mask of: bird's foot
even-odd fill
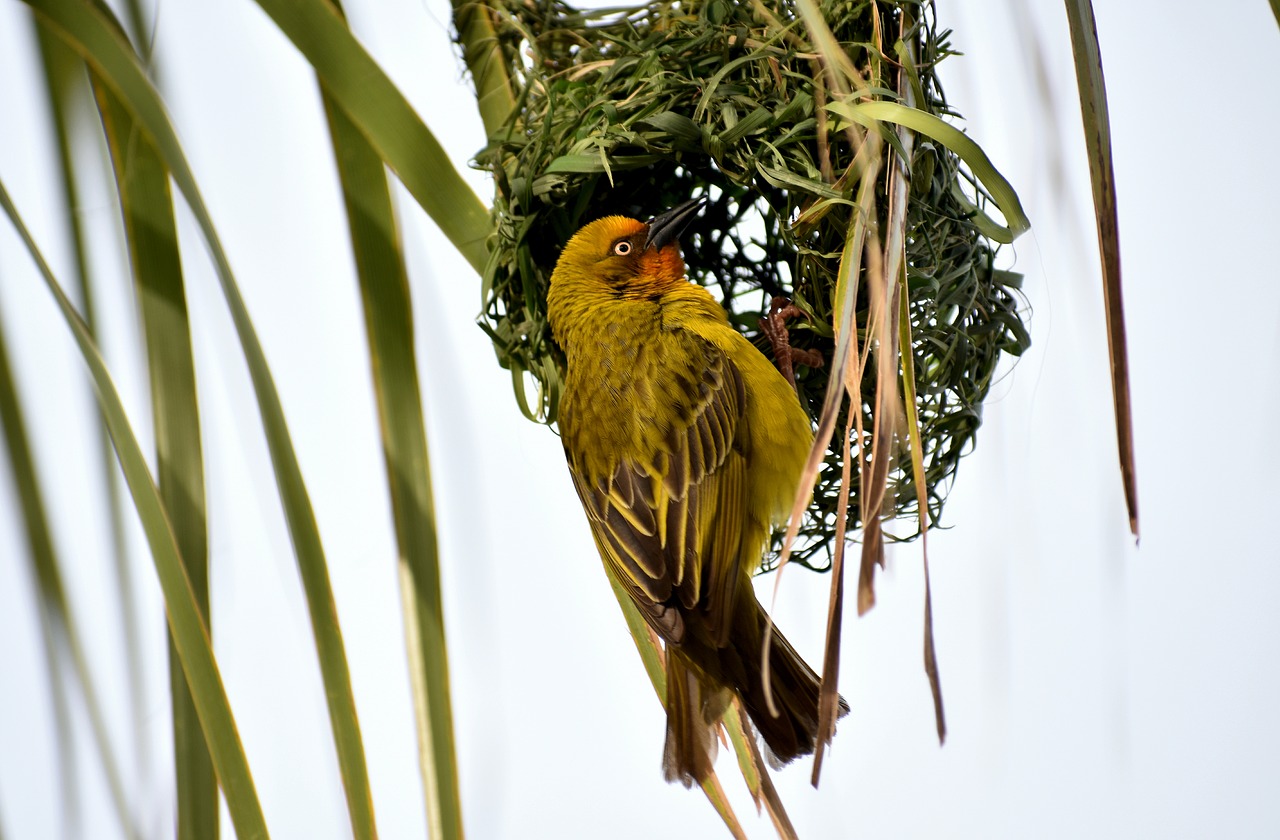
[[[786,323],[789,319],[806,315],[786,297],[776,296],[772,299],[769,314],[759,320],[760,328],[771,344],[778,369],[794,389],[796,385],[794,371],[796,363],[816,368],[824,365],[824,360],[817,351],[792,347]]]

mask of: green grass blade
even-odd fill
[[[761,795],[761,777],[764,771],[754,760],[748,740],[752,738],[749,720],[744,720],[741,711],[741,702],[734,702],[726,713],[724,719],[725,728],[737,759],[739,770],[755,803],[759,808]]]
[[[333,691],[329,713],[352,718],[341,726],[346,731],[357,731],[353,704],[340,698],[351,694],[336,609],[315,517],[291,440],[278,394],[263,351],[211,219],[162,102],[114,20],[101,7],[71,0],[28,0],[89,63],[105,84],[119,97],[142,132],[150,139],[191,209],[211,251],[216,272],[243,350],[258,404],[277,483],[307,599],[327,693]],[[219,775],[229,801],[231,796],[220,768]],[[210,725],[201,714],[207,738]],[[344,685],[328,682],[334,678]]]
[[[724,723],[739,759],[739,765],[758,807],[762,802],[781,840],[797,840],[798,836],[769,774],[757,743],[744,705],[740,698],[735,700],[724,716]],[[758,788],[751,788],[753,781],[758,784]]]
[[[1089,163],[1101,260],[1104,299],[1121,472],[1131,531],[1135,538],[1140,535],[1130,396],[1128,356],[1121,281],[1119,231],[1106,90],[1091,0],[1065,0],[1070,31]]]
[[[58,154],[59,185],[66,229],[72,245],[74,294],[79,298],[85,322],[95,335],[95,309],[89,286],[83,219],[77,210],[79,193],[72,149],[72,121],[84,98],[84,62],[33,18],[32,22],[38,47]],[[127,686],[133,729],[133,749],[141,768],[148,753],[142,698],[141,647],[138,643],[137,620],[124,545],[124,506],[115,477],[115,459],[106,429],[99,426],[99,476],[108,504],[111,538],[109,550],[124,629]],[[58,774],[63,790],[63,812],[69,831],[75,834],[78,809],[77,773],[70,772],[76,750],[69,718],[67,687],[59,664],[60,648],[56,641],[55,626],[65,627],[65,617],[54,616],[56,605],[45,598],[38,598],[50,676],[59,759],[64,770]]]
[[[979,145],[960,130],[929,113],[894,102],[879,100],[863,102],[833,102],[826,109],[837,115],[866,126],[873,126],[877,120],[899,124],[930,137],[950,149],[968,165],[973,174],[987,189],[996,205],[1005,216],[1008,225],[1000,225],[993,221],[983,231],[1002,243],[1011,242],[1031,227],[1014,188],[998,171]]]
[[[129,824],[128,809],[120,772],[109,741],[97,694],[92,683],[72,612],[69,607],[41,490],[39,479],[8,354],[2,319],[0,319],[0,423],[21,509],[32,576],[37,588],[39,612],[55,716],[59,775],[63,785],[61,805],[67,832],[72,835],[79,826],[80,802],[74,733],[71,722],[68,687],[62,675],[62,658],[64,646],[70,653],[76,676],[83,691],[98,755],[102,762],[119,824],[128,836],[137,837],[138,831]]]
[[[88,284],[86,237],[79,201],[78,177],[72,152],[71,123],[79,108],[90,106],[84,62],[52,33],[32,19],[39,49],[57,147],[65,227],[72,245],[73,269],[71,276],[73,295],[81,301],[81,312],[91,335],[97,336],[95,298]],[[116,476],[116,461],[105,425],[98,423],[99,465],[98,476],[106,498],[111,539],[107,547],[115,577],[115,596],[119,604],[124,643],[126,681],[133,734],[133,747],[140,773],[145,778],[150,751],[145,709],[139,615],[125,540],[125,505]],[[72,789],[75,785],[74,777],[67,777],[66,784]]]
[[[108,370],[85,325],[47,265],[21,219],[4,186],[0,182],[0,203],[30,252],[55,299],[91,372],[95,391],[152,554],[165,602],[170,627],[198,708],[204,733],[221,782],[239,840],[269,837],[243,749],[212,650],[211,641],[182,562],[175,537],[157,489]]]
[[[437,140],[388,77],[355,38],[328,0],[255,0],[312,65],[330,93],[422,207],[479,274],[483,272],[487,257],[486,240],[490,230],[489,212],[460,175]]]
[[[624,618],[658,698],[665,708],[666,686],[663,655],[656,637],[616,578],[612,570],[606,565],[605,570],[614,593],[622,610]],[[729,803],[717,775],[713,772],[701,786],[704,793],[734,837],[745,840],[746,836]]]
[[[409,285],[383,161],[322,83],[323,98],[343,191],[362,299],[389,489],[401,565],[402,594],[409,651],[415,652],[410,661],[427,821],[433,838],[461,838],[463,827],[454,740],[435,515],[425,426],[414,346],[414,331]]]
[[[168,172],[151,142],[138,131],[124,106],[96,76],[92,81],[115,174],[125,233],[145,337],[157,455],[158,490],[175,535],[197,605],[207,627],[211,628],[204,471],[191,334]],[[200,726],[199,718],[170,633],[170,676],[177,799],[177,837],[181,840],[216,840],[219,834],[218,780]]]
[[[433,838],[459,838],[464,835],[455,746],[435,515],[425,421],[416,357],[409,283],[385,168],[379,155],[321,81],[322,94],[343,193],[359,281],[390,496],[401,566],[402,594],[411,671],[427,821]]]
[[[343,192],[361,292],[395,528],[403,571],[413,582],[402,594],[413,611],[405,616],[406,631],[419,641],[409,647],[423,654],[408,664],[415,675],[411,685],[426,688],[425,694],[414,693],[427,820],[434,837],[461,837],[462,831],[442,610],[434,513],[424,421],[414,350],[412,312],[406,274],[385,171],[381,160],[322,85],[322,94]],[[371,807],[359,817],[369,823],[366,831],[355,825],[358,812],[351,783],[347,785],[356,837],[372,836],[373,818]],[[368,783],[361,754],[359,773],[367,794]]]

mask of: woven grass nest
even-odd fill
[[[495,177],[497,193],[481,324],[493,340],[500,363],[512,371],[518,401],[529,418],[554,424],[565,362],[547,327],[546,296],[559,249],[580,226],[603,215],[622,214],[643,219],[696,196],[709,204],[682,239],[689,276],[721,299],[733,324],[768,355],[773,353],[759,323],[775,296],[787,297],[806,315],[789,321],[791,345],[831,358],[834,347],[832,310],[839,260],[853,212],[857,179],[849,176],[856,149],[829,124],[820,58],[805,46],[804,29],[791,3],[669,2],[583,13],[562,2],[496,2],[498,36],[519,101],[510,123],[476,158]],[[983,233],[987,193],[948,148],[920,136],[913,147],[905,245],[908,301],[929,521],[936,524],[962,455],[971,450],[1001,353],[1020,354],[1030,345],[1016,290],[1018,275],[995,269],[996,242]],[[892,99],[902,73],[909,73],[915,107],[939,116],[951,115],[934,70],[950,50],[928,4],[878,1],[823,4],[823,13],[834,35],[876,95]],[[842,438],[834,434],[791,559],[815,569],[829,568],[840,490]],[[893,467],[885,510],[913,520],[890,539],[909,539],[918,533],[916,490],[910,468]],[[828,381],[830,364],[796,370],[800,401],[816,419]],[[860,283],[856,317],[860,335],[867,329],[866,283]],[[873,394],[874,364],[866,370],[863,395]],[[848,505],[848,529],[858,526],[859,504]],[[864,396],[865,429],[872,429],[869,400]],[[775,562],[781,539],[777,535],[766,568]]]

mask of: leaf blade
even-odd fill
[[[332,95],[413,196],[479,274],[483,274],[487,256],[489,212],[464,181],[437,140],[396,87],[352,34],[341,17],[326,0],[255,0],[308,60]]]
[[[167,614],[198,709],[201,721],[238,836],[246,840],[269,837],[243,749],[216,662],[209,637],[181,559],[175,537],[151,474],[106,366],[87,329],[44,260],[21,219],[4,186],[0,182],[0,203],[32,256],[71,331],[92,376],[96,394],[146,535],[166,602]]]
[[[72,148],[72,127],[77,111],[87,97],[83,62],[33,16],[33,29],[38,44],[58,153],[62,206],[74,256],[72,280],[89,333],[96,335],[96,306],[88,283],[86,234],[82,214],[78,212],[79,194],[77,171]],[[124,506],[116,479],[116,463],[107,432],[99,422],[98,432],[99,478],[108,503],[111,540],[109,547],[125,645],[125,660],[135,755],[143,762],[150,753],[143,696],[142,657],[136,602],[125,542]],[[74,751],[66,709],[66,684],[56,663],[57,650],[54,624],[61,628],[77,669],[84,661],[64,597],[43,597],[40,602],[46,618],[42,623],[48,645],[54,691],[55,714],[59,721],[60,756],[67,757]],[[77,782],[74,772],[63,775],[69,826],[76,820]],[[96,697],[85,670],[81,669],[77,675],[90,706],[90,718],[101,720]],[[123,820],[122,798],[113,788],[113,800]],[[95,738],[101,746],[103,736],[95,729]],[[116,787],[109,774],[109,786]]]
[[[73,0],[26,0],[86,61],[127,107],[131,116],[155,146],[191,210],[205,240],[246,361],[259,410],[279,492],[311,614],[313,633],[320,637],[337,636],[337,618],[316,520],[270,369],[221,242],[162,101],[110,12],[95,4]],[[254,812],[261,813],[253,790],[240,779],[234,789],[229,789],[216,753],[215,765],[234,818],[241,809],[240,820],[250,826]],[[229,720],[210,719],[201,711],[201,722],[207,741]],[[249,795],[251,801],[233,806],[233,795]],[[238,836],[257,836],[248,828],[243,832],[237,822]],[[194,667],[183,658],[184,671]]]
[[[899,277],[899,296],[900,304],[899,323],[902,361],[903,392],[912,476],[915,485],[925,584],[923,657],[935,710],[935,726],[940,744],[946,741],[946,722],[934,641],[930,576],[928,560],[928,527],[929,515],[926,476],[923,460],[923,442],[917,404],[917,388],[913,349],[912,328],[909,312],[907,274],[904,267]]]
[[[80,824],[80,807],[69,693],[59,655],[64,644],[82,692],[97,754],[102,764],[116,817],[125,836],[139,839],[140,831],[132,822],[121,773],[107,733],[107,727],[73,613],[68,603],[65,584],[43,500],[43,495],[9,359],[3,324],[0,318],[0,425],[19,501],[32,575],[37,587],[42,632],[55,717],[59,768],[65,781],[62,803],[68,832]]]
[[[1071,38],[1091,180],[1099,245],[1114,407],[1121,472],[1130,528],[1135,540],[1140,535],[1126,333],[1122,296],[1118,217],[1106,92],[1095,20],[1091,0],[1065,0]]]
[[[408,280],[383,162],[322,81],[321,89],[343,192],[360,289],[390,497],[401,566],[406,632],[414,634],[408,648],[419,653],[410,659],[424,794],[428,823],[436,837],[462,837],[463,827],[453,725],[434,506],[424,413],[414,346],[414,328]]]
[[[961,158],[990,193],[993,200],[1005,216],[1007,224],[1002,226],[992,220],[990,229],[1002,235],[995,240],[1006,243],[1011,242],[1031,227],[1013,186],[999,172],[978,144],[961,131],[933,115],[895,102],[877,100],[862,102],[833,102],[826,107],[831,112],[864,125],[870,125],[874,121],[887,121],[902,125],[927,136],[941,143]]]
[[[605,570],[635,645],[660,702],[666,708],[666,683],[663,653],[655,636],[626,592],[616,578],[612,569],[605,563]],[[713,770],[708,778],[700,787],[733,836],[741,840],[746,840],[746,835],[726,797],[717,775]]]
[[[207,628],[211,628],[209,596],[208,543],[201,436],[189,318],[168,174],[152,143],[138,132],[125,107],[95,75],[90,76],[112,162],[144,334],[150,383],[159,495],[170,519],[193,592]],[[169,652],[177,800],[177,837],[181,840],[216,840],[219,834],[218,780],[171,634]]]

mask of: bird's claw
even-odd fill
[[[790,318],[807,316],[786,297],[776,296],[772,298],[768,315],[759,319],[760,328],[771,344],[779,370],[794,389],[796,385],[794,370],[797,363],[812,367],[821,367],[825,362],[817,351],[792,347],[786,323]]]

